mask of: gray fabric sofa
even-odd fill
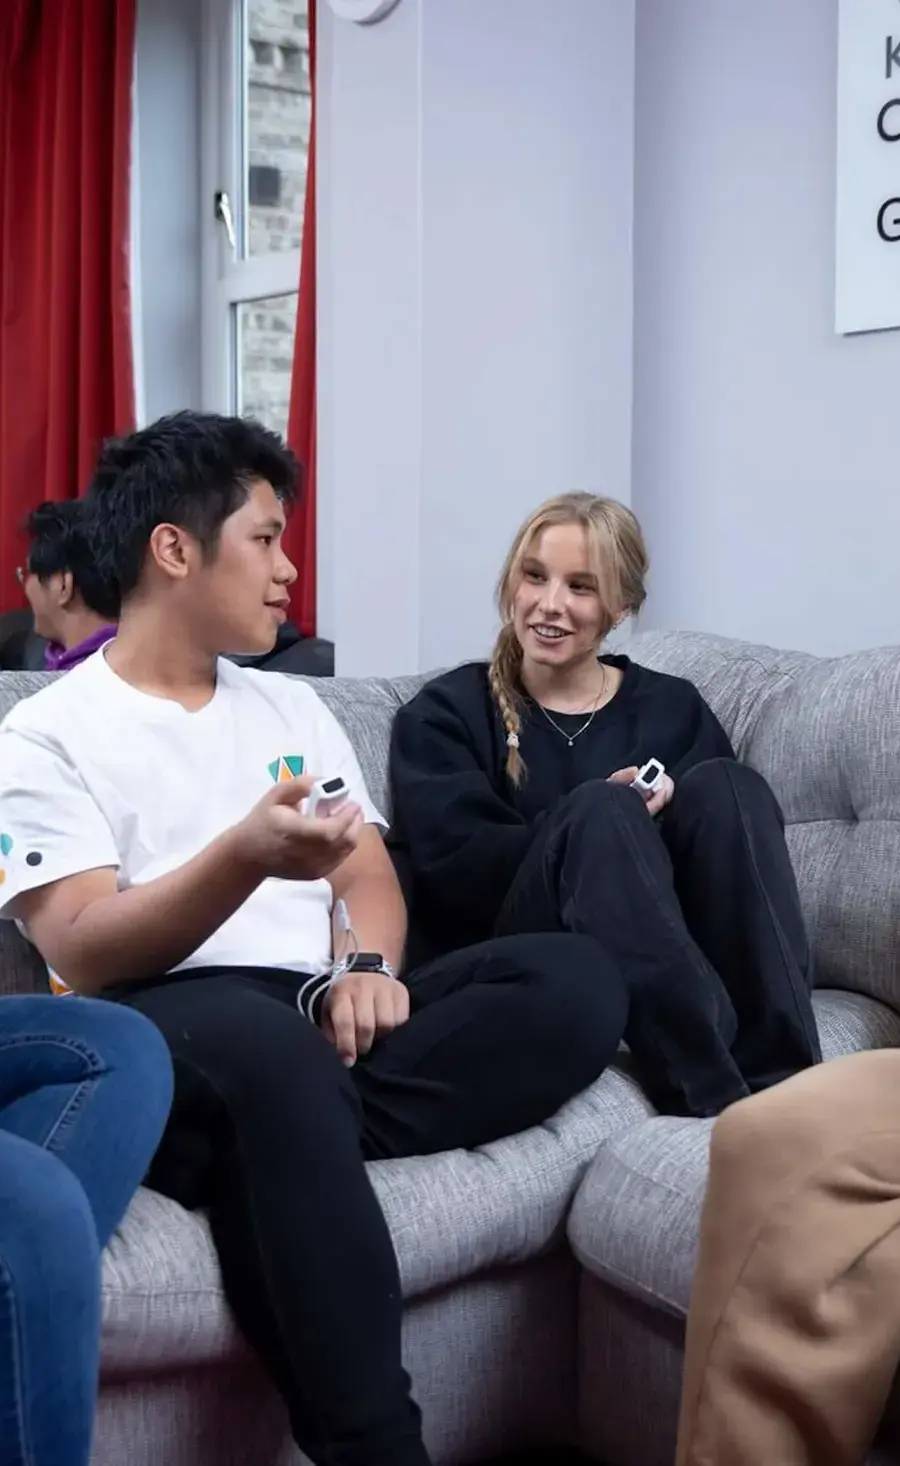
[[[406,1294],[405,1350],[437,1466],[544,1442],[578,1442],[613,1466],[662,1466],[671,1462],[683,1329],[705,1172],[708,1124],[656,1118],[623,1062],[541,1127],[472,1152],[371,1165],[371,1177],[391,1227]],[[900,790],[894,770],[900,727],[900,651],[875,651],[831,662],[684,633],[635,637],[631,651],[646,664],[692,677],[718,712],[741,754],[769,777],[786,808],[789,836],[818,959],[817,1009],[827,1055],[900,1042],[900,859]],[[105,1256],[103,1373],[94,1466],[297,1466],[281,1409],[229,1318],[205,1220],[142,1190]],[[392,713],[419,681],[335,681],[315,683],[356,744],[375,800],[386,808],[386,754]],[[0,929],[0,986],[5,991],[45,990],[42,966],[9,925]],[[0,675],[0,713],[47,681],[45,674]]]

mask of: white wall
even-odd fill
[[[900,528],[896,434],[900,396],[900,333],[841,339],[833,335],[836,45],[836,0],[637,0],[633,503],[649,534],[656,567],[645,625],[702,629],[828,653],[900,640],[897,552]]]
[[[406,672],[486,653],[493,633],[492,589],[503,554],[520,519],[542,498],[567,488],[594,488],[628,498],[630,473],[632,139],[634,14],[632,0],[561,0],[549,10],[545,0],[404,0],[386,21],[374,27],[353,27],[319,6],[320,628],[336,640],[339,671],[350,674]]]

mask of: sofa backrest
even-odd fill
[[[761,772],[772,785],[785,811],[788,839],[814,949],[818,985],[861,991],[900,1010],[900,782],[895,765],[900,748],[900,648],[887,648],[826,660],[701,634],[649,632],[634,636],[627,650],[646,665],[689,678],[700,688],[729,733],[740,757]],[[387,759],[393,713],[426,681],[424,676],[398,679],[317,679],[311,684],[341,722],[356,747],[373,802],[388,816]],[[0,991],[43,986],[43,969],[8,923],[0,925]],[[0,673],[0,718],[20,696],[28,696],[47,681],[47,674]]]

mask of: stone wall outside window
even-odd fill
[[[248,37],[246,142],[248,170],[247,219],[247,247],[250,255],[298,249],[301,243],[310,123],[310,92],[307,0],[246,0]],[[241,388],[241,409],[282,433],[286,430],[297,298],[294,293],[238,306],[239,373]]]

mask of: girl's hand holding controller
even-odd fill
[[[666,774],[664,765],[657,759],[650,759],[639,771],[632,784],[642,795],[649,814],[654,817],[660,813],[674,796],[674,781]]]
[[[659,760],[651,759],[639,769],[635,766],[620,770],[610,776],[610,782],[624,784],[636,790],[644,800],[648,813],[652,816],[659,814],[671,800],[674,794],[675,785]]]
[[[667,774],[663,774],[651,795],[646,798],[646,807],[650,815],[654,817],[662,812],[674,796],[675,786],[673,779]]]
[[[658,759],[649,759],[639,770],[632,781],[631,787],[635,788],[648,800],[658,791],[665,774],[665,767]]]

